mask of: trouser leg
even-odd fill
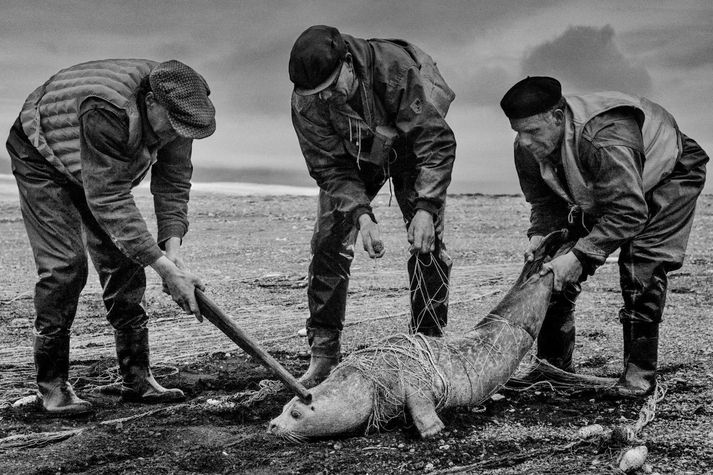
[[[310,315],[307,321],[307,328],[321,328],[341,332],[344,323],[351,264],[354,257],[354,245],[358,231],[353,224],[347,221],[347,217],[337,211],[337,204],[324,192],[320,191],[318,206],[318,213],[311,244],[312,258],[309,269],[307,294]]]
[[[7,141],[7,148],[11,158],[11,166],[18,186],[21,212],[33,254],[39,279],[35,286],[34,304],[36,312],[35,331],[42,336],[67,335],[75,317],[79,296],[87,280],[87,260],[81,232],[81,218],[76,206],[83,196],[81,188],[71,183],[40,155],[29,143],[17,121]]]
[[[38,387],[44,409],[54,415],[68,415],[85,413],[91,410],[91,405],[77,397],[68,381],[70,329],[76,314],[78,299],[87,278],[87,262],[81,235],[81,221],[75,205],[81,197],[81,188],[70,183],[32,147],[17,121],[12,127],[7,143],[7,149],[10,155],[12,170],[17,182],[23,219],[33,253],[39,278],[35,288],[34,304],[36,312],[33,348]]]
[[[537,357],[546,360],[554,366],[565,371],[574,372],[573,355],[576,337],[574,312],[576,306],[575,302],[581,291],[581,284],[570,284],[560,292],[553,293],[551,300],[540,331],[537,338]]]
[[[347,217],[337,211],[337,204],[324,192],[320,190],[317,218],[311,243],[312,259],[309,269],[307,294],[310,314],[306,324],[311,355],[310,365],[306,373],[298,379],[305,387],[312,388],[324,380],[338,363],[341,355],[340,337],[344,324],[351,263],[353,259],[357,230],[352,223],[347,221]]]
[[[644,231],[621,249],[619,265],[623,304],[619,316],[623,326],[624,348],[624,370],[617,385],[619,394],[625,396],[644,396],[654,391],[658,356],[658,329],[662,318],[667,296],[668,272],[681,268],[693,221],[696,203],[705,181],[705,166],[709,158],[693,140],[683,135],[683,153],[670,176],[647,194],[650,218]]]

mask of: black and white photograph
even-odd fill
[[[713,2],[700,0],[2,0],[0,9],[0,246],[0,474],[584,474],[713,475],[713,181],[706,177],[713,146]]]

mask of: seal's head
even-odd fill
[[[281,414],[269,422],[268,433],[293,441],[303,441],[313,438],[333,436],[350,432],[364,425],[372,414],[373,404],[373,383],[364,377],[359,371],[349,367],[337,367],[328,379],[311,390],[312,400],[310,404],[305,404],[296,397],[285,405]]]

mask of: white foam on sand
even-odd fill
[[[316,196],[318,193],[318,187],[307,187],[283,185],[233,182],[222,182],[202,183],[193,183],[191,187],[192,192],[205,192],[225,194],[242,196],[257,195],[267,196],[268,195],[283,195]]]
[[[260,196],[281,195],[314,196],[318,195],[318,188],[297,186],[232,182],[206,182],[202,183],[193,183],[191,188],[192,192],[205,192],[239,196]],[[17,197],[18,192],[14,177],[9,174],[0,174],[0,197],[7,198]],[[147,180],[137,188],[144,190],[148,190],[150,185]]]

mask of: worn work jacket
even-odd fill
[[[101,227],[124,254],[145,267],[163,255],[161,249],[149,231],[130,191],[140,183],[152,168],[151,185],[158,225],[158,242],[162,243],[170,237],[183,237],[187,230],[187,206],[192,172],[191,157],[191,140],[179,138],[169,143],[161,143],[151,129],[146,118],[145,105],[137,100],[136,92],[141,81],[157,63],[149,60],[130,59],[95,61],[79,64],[60,71],[32,93],[25,102],[20,117],[25,134],[40,154],[72,183],[83,187],[89,208]]]
[[[342,35],[351,54],[360,85],[358,91],[362,113],[355,114],[336,109],[320,99],[317,94],[309,96],[292,95],[292,120],[309,172],[323,191],[332,197],[345,219],[357,222],[360,215],[371,212],[370,197],[385,181],[389,174],[415,173],[415,209],[423,209],[435,214],[444,206],[447,188],[450,182],[456,147],[455,136],[445,120],[448,107],[455,96],[448,86],[440,88],[423,76],[413,55],[408,52],[404,42],[376,39],[366,40]],[[374,142],[374,132],[380,124],[396,128],[397,137],[386,165],[386,172],[373,179],[361,170]]]
[[[644,229],[649,213],[645,194],[669,175],[681,155],[681,137],[673,117],[659,105],[645,99],[614,92],[601,93],[566,97],[565,130],[561,148],[538,163],[528,152],[516,146],[515,159],[522,189],[528,202],[532,204],[531,225],[527,235],[544,234],[559,227],[566,227],[574,215],[588,232],[578,240],[573,251],[593,265],[601,265],[608,255]]]

